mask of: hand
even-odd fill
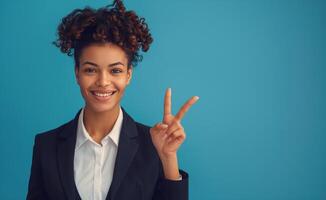
[[[186,137],[183,126],[182,127],[181,121],[185,114],[189,109],[199,98],[198,96],[194,96],[187,101],[181,108],[175,117],[171,112],[171,90],[169,87],[166,91],[164,101],[164,109],[163,122],[158,123],[153,127],[150,130],[152,141],[161,159],[166,159],[176,157],[177,150],[184,141]]]

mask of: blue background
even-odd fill
[[[171,0],[158,1],[148,0],[127,0],[125,5],[146,18],[155,41],[150,50],[135,70],[132,82],[125,95],[122,105],[136,120],[151,125],[162,119],[164,90],[172,86],[173,108],[175,113],[190,96],[197,95],[201,98],[188,112],[183,122],[188,137],[179,153],[180,167],[188,171],[190,175],[190,196],[192,200],[242,199],[255,200],[326,199],[326,59],[326,1],[228,0],[219,1]],[[22,1],[0,0],[0,20],[1,24],[0,39],[1,76],[0,81],[1,92],[0,133],[1,140],[0,189],[1,199],[24,199],[26,194],[31,162],[33,141],[35,134],[54,128],[73,118],[83,103],[73,72],[73,59],[60,53],[51,43],[55,38],[56,28],[61,18],[75,8],[82,8],[87,5],[97,8],[112,2],[87,0],[73,1],[58,0],[54,1],[46,0]]]

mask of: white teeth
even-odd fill
[[[107,93],[99,93],[95,92],[93,93],[97,96],[104,97],[110,96],[114,93],[113,92]]]

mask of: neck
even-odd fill
[[[101,143],[102,139],[112,130],[115,123],[118,117],[120,109],[120,106],[115,106],[112,110],[104,112],[95,112],[87,107],[88,106],[85,106],[83,120],[84,125],[86,129],[94,141],[98,143]]]

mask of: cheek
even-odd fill
[[[116,85],[116,87],[118,87],[120,89],[125,89],[123,88],[127,87],[128,79],[126,78],[122,78],[124,79],[120,79],[115,81]]]
[[[79,81],[79,87],[83,90],[89,89],[87,88],[90,86],[91,82],[92,81],[84,78],[79,78],[78,83]]]

